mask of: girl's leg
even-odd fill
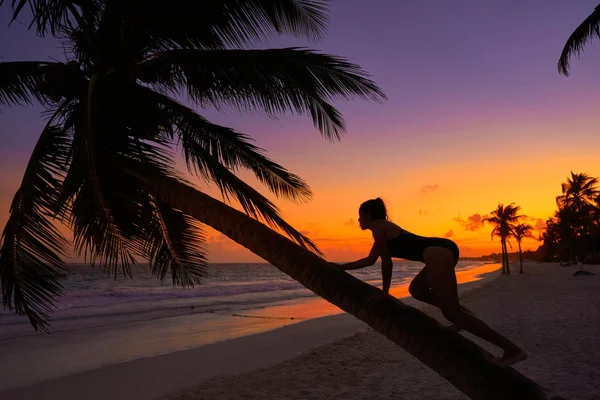
[[[461,328],[499,347],[504,350],[504,354],[498,361],[498,365],[507,366],[523,360],[527,357],[526,353],[518,346],[507,338],[495,331],[473,314],[464,311],[458,301],[458,291],[452,252],[446,248],[438,247],[430,247],[425,250],[424,257],[426,264],[425,270],[434,297],[445,317]]]
[[[427,274],[424,267],[413,279],[408,289],[410,294],[416,299],[420,301],[425,302],[436,307],[441,308],[437,303],[434,296],[427,279]],[[453,331],[459,331],[462,329],[453,323],[453,324],[447,328]],[[466,312],[471,313],[473,312],[471,311],[461,305],[461,309]]]
[[[425,268],[423,268],[415,277],[411,282],[408,289],[410,294],[416,299],[434,306],[439,307],[437,303],[436,304],[432,295],[426,273]]]

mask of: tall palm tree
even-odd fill
[[[72,53],[67,62],[0,63],[0,106],[40,101],[52,114],[34,149],[13,203],[0,248],[0,273],[4,304],[27,316],[36,329],[45,329],[53,298],[60,293],[61,257],[68,243],[50,221],[54,216],[74,229],[75,249],[115,273],[120,266],[127,275],[135,255],[148,257],[154,273],[163,279],[169,271],[174,284],[190,285],[199,281],[206,266],[202,234],[204,223],[232,238],[321,296],[365,322],[410,352],[473,399],[527,398],[548,399],[547,391],[511,368],[499,368],[487,362],[484,351],[461,335],[443,330],[436,321],[390,297],[368,308],[364,298],[380,290],[330,266],[320,258],[313,243],[286,223],[271,202],[234,175],[237,168],[248,168],[276,195],[300,201],[311,197],[307,184],[272,161],[239,132],[209,122],[194,110],[168,96],[184,88],[195,106],[232,107],[278,114],[287,110],[310,113],[316,126],[327,138],[337,138],[344,131],[343,119],[329,101],[337,97],[382,100],[384,95],[359,67],[339,58],[301,49],[251,50],[232,49],[269,34],[289,32],[318,38],[326,22],[325,0],[223,0],[219,2],[96,0],[71,1],[13,0],[14,18],[27,3],[33,11],[33,22],[41,36],[48,33],[63,39]],[[172,143],[177,140],[190,170],[214,182],[225,195],[237,198],[246,214],[204,194],[180,178],[173,165]],[[295,243],[260,222],[258,218],[292,238]]]
[[[193,106],[258,110],[275,116],[286,111],[310,114],[316,127],[329,139],[338,139],[345,129],[343,117],[329,102],[341,97],[383,101],[384,94],[359,66],[338,57],[298,48],[247,50],[243,48],[254,40],[280,32],[315,38],[321,37],[328,19],[325,1],[224,0],[219,2],[90,0],[53,2],[36,0],[30,2],[39,35],[50,33],[62,40],[68,50],[66,62],[0,62],[0,107],[41,101],[50,117],[34,149],[11,208],[11,214],[3,233],[0,251],[0,273],[4,305],[29,318],[35,329],[45,329],[53,298],[62,292],[60,278],[67,241],[48,219],[55,216],[73,229],[75,251],[116,274],[119,267],[128,275],[137,255],[149,260],[154,274],[163,280],[169,271],[174,284],[189,286],[200,281],[206,269],[205,244],[201,225],[188,215],[164,202],[143,184],[142,178],[157,180],[167,176],[176,177],[174,147],[178,145],[190,171],[216,184],[227,199],[232,195],[250,216],[261,218],[308,249],[318,252],[315,244],[284,221],[275,205],[235,175],[238,168],[248,169],[277,196],[296,201],[307,201],[313,193],[303,180],[271,160],[247,136],[227,127],[213,124],[196,111],[170,96],[186,91]],[[12,1],[15,19],[27,1]]]
[[[521,217],[521,216],[517,214],[520,208],[512,203],[507,206],[502,204],[498,204],[497,208],[491,212],[491,217],[484,218],[484,222],[492,223],[494,227],[491,234],[492,240],[495,236],[500,238],[502,251],[502,264],[503,268],[502,273],[509,275],[510,273],[509,262],[508,257],[507,244],[510,245],[509,239],[512,235],[514,226]]]
[[[558,67],[559,73],[569,77],[570,60],[572,56],[579,56],[583,51],[587,43],[588,43],[595,37],[600,38],[600,5],[597,5],[594,10],[572,33],[565,44],[558,62]]]
[[[516,240],[518,244],[520,267],[519,274],[524,274],[523,267],[522,254],[521,243],[524,238],[528,238],[533,237],[532,232],[533,228],[530,224],[520,223],[513,227],[513,235]]]

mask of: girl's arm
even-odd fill
[[[381,265],[382,273],[382,289],[384,293],[388,294],[391,285],[393,265],[391,257],[389,255],[381,256],[382,261]]]
[[[377,260],[381,256],[387,254],[387,242],[384,234],[383,229],[374,229],[373,232],[374,240],[375,240],[372,248],[368,256],[362,259],[349,263],[340,265],[340,268],[344,270],[351,270],[358,269],[373,265]]]

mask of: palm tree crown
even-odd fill
[[[493,239],[494,236],[506,239],[512,234],[514,226],[521,216],[517,214],[520,210],[520,206],[516,206],[512,203],[506,206],[499,204],[496,209],[491,212],[491,217],[485,218],[483,220],[494,225],[494,227],[491,234]]]
[[[253,144],[250,137],[230,128],[212,123],[195,110],[171,97],[184,92],[194,108],[217,107],[279,115],[287,111],[310,115],[315,125],[327,139],[338,139],[345,130],[344,119],[331,102],[339,98],[383,101],[384,94],[359,66],[337,57],[302,48],[248,50],[246,46],[269,36],[286,33],[315,40],[322,36],[328,21],[326,0],[224,0],[217,2],[106,0],[63,1],[33,0],[12,0],[13,20],[27,4],[33,12],[32,24],[40,35],[50,34],[62,40],[67,50],[65,62],[0,62],[0,107],[41,102],[50,116],[38,140],[12,204],[10,218],[4,230],[0,250],[0,274],[4,306],[28,317],[35,329],[46,329],[48,314],[53,308],[53,299],[61,293],[61,271],[68,242],[50,220],[55,217],[73,229],[75,251],[115,274],[120,267],[126,275],[137,256],[148,259],[155,275],[164,280],[168,272],[174,284],[186,286],[199,282],[206,269],[204,227],[195,219],[166,203],[146,183],[172,177],[183,181],[175,167],[175,148],[181,150],[189,171],[216,184],[225,198],[234,198],[248,214],[284,232],[302,246],[318,253],[316,245],[284,221],[276,206],[235,174],[241,168],[249,170],[278,197],[304,202],[312,197],[310,187],[300,178],[265,156],[264,151]]]
[[[600,195],[600,191],[597,186],[598,184],[598,179],[587,175],[586,173],[575,173],[571,172],[571,176],[567,178],[567,181],[561,184],[562,195],[556,196],[556,201],[559,209],[566,208],[570,208],[577,213],[582,212],[590,212],[595,209],[597,200]]]
[[[514,226],[513,231],[514,236],[516,240],[520,243],[524,238],[528,238],[533,237],[532,230],[533,232],[533,228],[530,224],[521,223]]]
[[[600,4],[594,10],[572,33],[568,39],[562,51],[558,64],[559,73],[569,77],[570,59],[574,56],[579,56],[583,51],[586,45],[595,37],[600,38]]]

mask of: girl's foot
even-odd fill
[[[504,355],[500,358],[496,360],[496,365],[503,367],[508,367],[516,363],[525,360],[527,357],[527,355],[522,349],[518,348],[512,351],[505,351]]]

